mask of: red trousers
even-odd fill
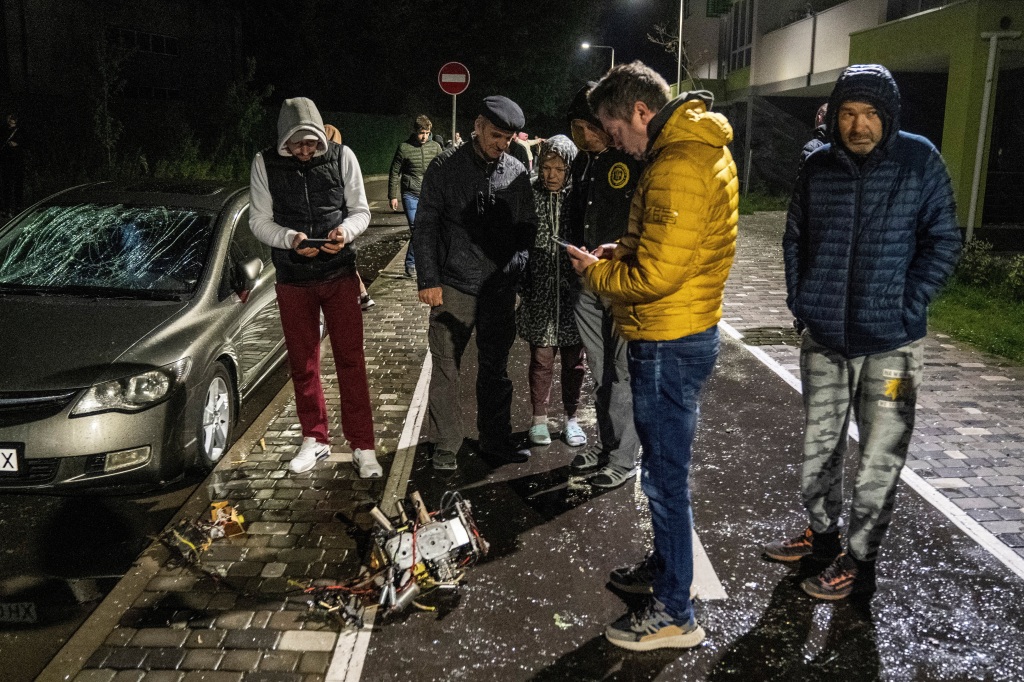
[[[352,448],[373,450],[375,446],[370,398],[364,357],[362,312],[358,302],[360,290],[358,279],[354,273],[325,281],[302,285],[276,284],[277,298],[295,393],[296,409],[304,437],[312,437],[322,443],[329,443],[327,411],[320,375],[320,313],[322,309],[337,372],[343,434]]]

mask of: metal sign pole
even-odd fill
[[[456,101],[457,95],[452,95],[452,132],[451,139],[454,143],[456,131]]]

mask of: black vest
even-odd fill
[[[304,163],[292,157],[281,156],[273,146],[262,152],[272,199],[274,220],[278,225],[305,233],[309,238],[326,238],[330,231],[341,224],[348,214],[344,193],[344,183],[342,173],[342,145],[329,143],[327,152]],[[287,284],[325,280],[354,272],[356,263],[356,253],[351,244],[347,244],[336,254],[328,254],[322,251],[316,257],[306,258],[290,249],[272,249],[272,257],[277,273],[277,282]]]

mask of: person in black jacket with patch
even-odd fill
[[[459,403],[459,375],[462,355],[475,328],[478,351],[477,393],[477,420],[480,450],[502,461],[526,462],[530,451],[511,439],[511,409],[513,389],[507,370],[509,352],[516,336],[515,317],[516,292],[538,224],[528,172],[522,163],[505,153],[514,134],[526,124],[520,106],[502,96],[485,97],[480,114],[475,120],[472,144],[448,148],[431,163],[423,181],[413,234],[420,301],[430,305],[429,340],[432,364],[428,404],[428,439],[434,446],[433,467],[443,471],[457,468],[456,456],[463,440]]]
[[[635,475],[640,444],[633,418],[632,392],[630,388],[626,342],[614,328],[611,310],[598,295],[583,287],[576,306],[575,315],[594,383],[593,395],[597,425],[597,436],[593,445],[572,459],[570,466],[574,472],[587,472],[590,485],[605,489],[619,487]],[[568,241],[592,251],[602,245],[616,242],[627,230],[631,202],[642,168],[642,163],[623,151],[610,146],[611,140],[592,111],[587,96],[596,83],[590,82],[576,94],[569,108],[568,119],[573,139],[580,151],[573,161],[571,172],[571,190],[567,201]]]
[[[875,591],[875,560],[893,513],[896,487],[912,434],[923,363],[922,339],[926,334],[927,307],[954,270],[961,246],[951,182],[940,153],[927,139],[900,130],[900,97],[897,84],[887,69],[879,65],[851,65],[839,77],[828,103],[826,130],[831,141],[808,156],[797,178],[783,241],[789,308],[803,327],[800,364],[806,419],[801,496],[809,517],[809,527],[796,538],[771,542],[763,548],[770,559],[795,562],[805,557],[830,564],[820,574],[802,581],[802,589],[815,598],[834,600]],[[851,411],[860,429],[860,453],[844,553],[841,538],[842,476]]]

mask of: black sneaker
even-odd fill
[[[479,443],[480,452],[484,454],[506,463],[524,463],[529,461],[531,455],[531,451],[528,447],[507,441],[494,443],[481,440]]]
[[[655,553],[653,551],[648,553],[646,557],[638,563],[614,569],[609,573],[609,583],[621,591],[636,594],[653,594],[653,583],[656,567]]]
[[[793,538],[773,541],[763,547],[764,554],[771,559],[782,562],[794,562],[811,555],[813,550],[813,532],[808,526],[801,535]]]
[[[809,595],[819,599],[832,601],[846,598],[856,594],[871,595],[876,589],[874,562],[861,562],[845,553],[839,556],[819,575],[805,579],[801,584],[801,588]]]
[[[456,453],[451,451],[440,449],[435,449],[432,458],[432,465],[435,470],[446,471],[457,470],[457,462]]]

